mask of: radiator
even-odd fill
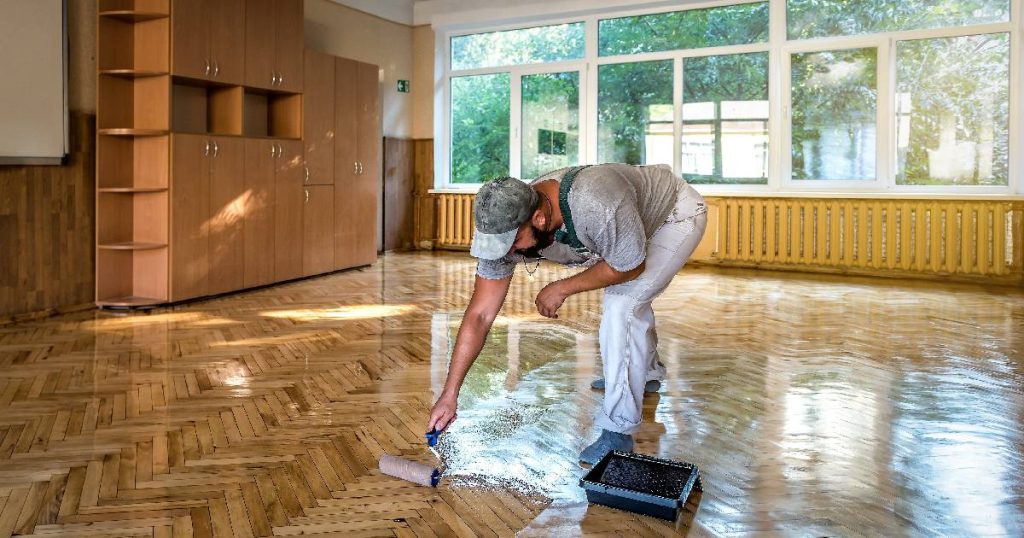
[[[737,197],[708,197],[711,210],[708,228],[700,252],[710,252],[701,261],[732,266],[760,266],[811,270],[846,271],[869,274],[932,275],[951,275],[969,277],[1003,277],[1014,280],[1024,280],[1024,239],[1024,202],[990,200],[849,199]],[[438,194],[438,247],[464,250],[470,245],[473,230],[472,211],[473,194]]]

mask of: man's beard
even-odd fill
[[[548,232],[542,230],[536,227],[533,227],[534,235],[537,241],[536,245],[527,249],[522,250],[521,252],[524,257],[536,259],[544,257],[540,253],[541,250],[550,246],[554,241],[554,231]]]

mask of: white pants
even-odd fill
[[[599,335],[605,382],[605,391],[603,407],[595,422],[601,428],[625,434],[632,434],[640,427],[645,383],[651,380],[662,381],[666,370],[659,360],[654,313],[652,307],[653,300],[662,293],[689,258],[704,234],[707,218],[703,199],[688,185],[680,195],[673,213],[648,241],[645,269],[639,277],[631,281],[606,288],[603,301],[603,312]]]

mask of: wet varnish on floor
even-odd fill
[[[602,396],[588,387],[601,368],[596,336],[600,313],[600,293],[572,297],[554,322],[534,312],[533,297],[543,284],[570,272],[545,266],[532,281],[522,271],[460,398],[459,419],[432,452],[422,438],[428,407],[443,383],[448,355],[472,286],[473,263],[466,254],[395,254],[369,268],[144,314],[83,313],[0,328],[0,533],[77,536],[255,536],[313,534],[356,536],[747,536],[1021,536],[1024,530],[1024,292],[942,284],[687,268],[656,303],[661,357],[670,372],[660,395],[648,397],[636,452],[698,464],[705,493],[692,497],[677,525],[585,503],[576,456],[596,434],[591,421]],[[375,462],[384,452],[445,467],[445,476],[436,491],[380,475]]]

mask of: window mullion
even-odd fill
[[[876,182],[881,190],[890,190],[895,187],[896,161],[895,126],[896,122],[895,113],[895,85],[896,81],[895,50],[895,39],[881,39],[877,46],[878,69],[877,92],[877,130],[878,134],[876,142]]]
[[[786,40],[786,0],[771,0],[770,6],[769,59],[769,165],[767,189],[778,192],[790,179],[790,170],[789,161],[791,135],[788,115],[790,96],[788,80],[788,58],[784,59],[783,45]]]
[[[682,109],[684,102],[683,94],[685,71],[685,62],[683,58],[679,57],[674,59],[673,99],[674,103],[673,128],[673,169],[678,175],[682,176],[682,161],[681,157],[682,149]]]

